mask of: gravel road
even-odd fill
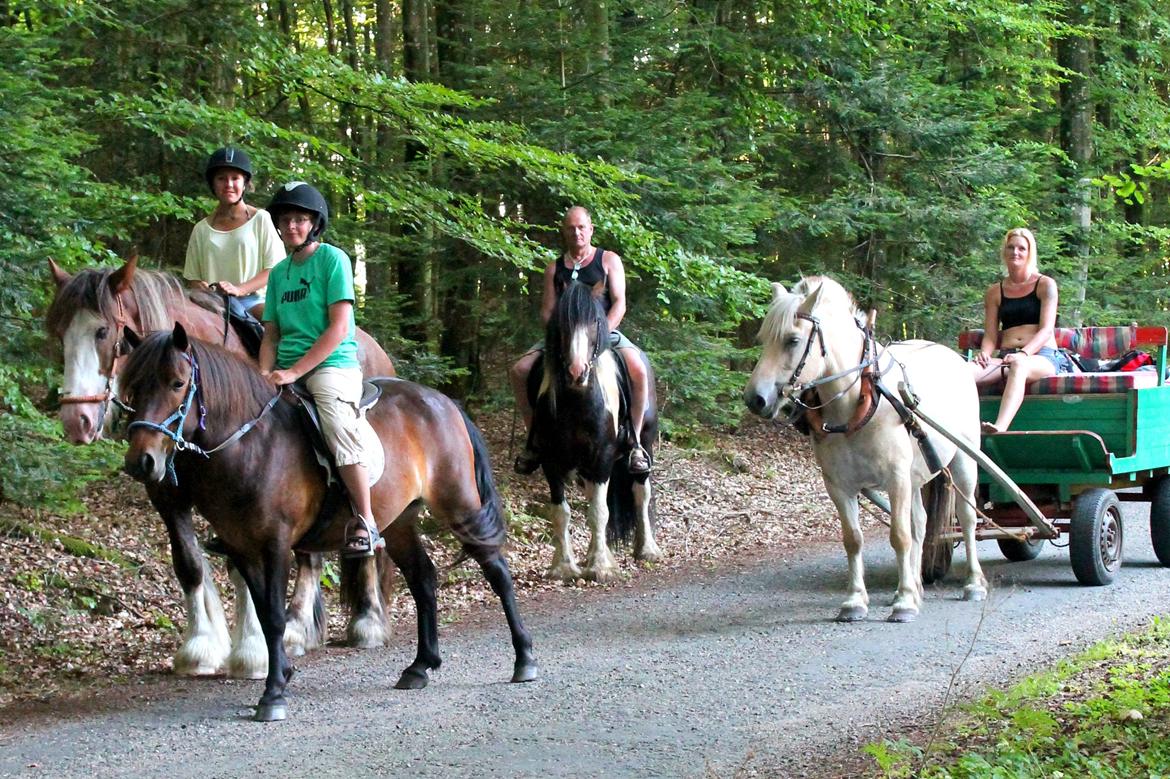
[[[1168,612],[1170,573],[1158,565],[1149,544],[1146,505],[1122,504],[1127,524],[1126,563],[1112,587],[1086,588],[1076,584],[1064,550],[1051,547],[1030,563],[1005,563],[993,542],[980,544],[993,594],[985,605],[959,602],[960,582],[955,573],[928,591],[923,614],[911,625],[887,624],[885,602],[896,586],[891,553],[884,538],[870,537],[866,552],[872,612],[868,621],[848,626],[831,622],[843,595],[846,563],[838,545],[818,545],[779,557],[745,560],[732,567],[694,569],[667,577],[648,571],[617,587],[562,590],[521,605],[535,640],[542,676],[535,684],[510,685],[511,652],[502,618],[492,611],[443,629],[444,664],[425,691],[399,692],[391,686],[413,654],[413,628],[402,631],[391,648],[364,652],[334,648],[301,660],[290,690],[290,720],[266,725],[248,720],[262,683],[175,679],[127,687],[73,712],[35,715],[0,732],[0,775],[58,777],[415,776],[843,776],[859,744],[897,734],[900,723],[930,723],[954,678],[959,693],[1010,680],[1059,656]]]

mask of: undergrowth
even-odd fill
[[[896,778],[948,779],[989,778],[1000,779],[1098,777],[1102,779],[1170,776],[1170,621],[1156,618],[1147,631],[1099,644],[1073,658],[1062,661],[1051,670],[1031,676],[1007,690],[993,691],[963,708],[954,724],[942,724],[925,746],[905,739],[869,744],[865,750],[876,762],[881,776]]]

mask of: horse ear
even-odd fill
[[[123,266],[110,275],[109,286],[114,293],[118,294],[130,288],[136,270],[138,259],[138,254],[136,246]]]
[[[603,278],[594,284],[591,289],[591,294],[594,299],[600,299],[605,295],[606,289],[606,279]]]
[[[773,302],[778,301],[789,294],[783,284],[774,281],[771,285],[773,293],[773,297],[772,298]]]
[[[810,314],[819,305],[821,295],[824,289],[824,283],[819,283],[805,298],[799,307],[798,312],[804,314]]]
[[[127,325],[123,325],[123,339],[128,351],[137,348],[142,342],[142,337]]]
[[[189,349],[189,339],[185,329],[180,323],[176,322],[175,326],[172,333],[172,342],[175,349],[185,352]]]
[[[58,288],[62,288],[72,279],[72,275],[68,273],[58,266],[51,257],[47,259],[51,276]]]

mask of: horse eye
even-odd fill
[[[172,388],[174,391],[178,391],[182,390],[186,382],[183,380],[177,379],[172,382]]]
[[[786,338],[785,343],[786,348],[793,348],[800,344],[802,340],[801,336],[795,335],[791,335]]]
[[[108,327],[103,326],[98,328],[95,334],[95,339],[100,341],[101,340],[105,340],[107,337],[109,332]]]

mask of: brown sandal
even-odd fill
[[[379,535],[376,525],[359,515],[355,515],[353,519],[347,524],[345,531],[345,539],[341,554],[345,558],[363,558],[373,556],[376,550],[385,547],[385,540]]]

